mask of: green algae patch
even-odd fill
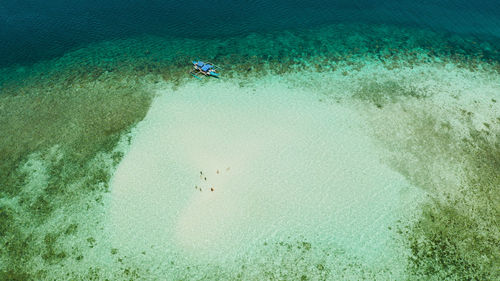
[[[493,125],[500,108],[491,106],[492,93],[495,97],[496,89],[491,92],[481,86],[483,82],[470,80],[469,85],[454,81],[458,98],[446,97],[441,93],[427,99],[407,99],[388,105],[381,110],[370,110],[369,118],[378,120],[374,125],[373,131],[383,146],[388,147],[387,162],[417,186],[426,192],[428,199],[421,204],[421,214],[415,214],[415,222],[405,225],[400,225],[399,230],[405,243],[411,251],[408,260],[408,272],[410,280],[495,280],[499,279],[500,254],[500,194],[497,189],[500,184],[500,128],[497,124]]]
[[[405,86],[405,81],[395,81],[391,80],[380,82],[374,81],[368,81],[361,84],[359,90],[352,95],[353,98],[358,99],[372,103],[379,108],[381,108],[388,103],[393,103],[410,98],[421,99],[429,96],[430,92],[423,89],[419,89],[414,85]]]
[[[457,187],[456,191],[443,199],[435,199],[424,205],[422,216],[410,229],[412,234],[409,238],[409,245],[412,250],[412,258],[411,269],[416,276],[425,279],[431,277],[442,279],[496,280],[500,277],[498,270],[500,266],[500,195],[498,191],[500,184],[500,177],[498,170],[500,163],[499,130],[495,135],[496,141],[492,143],[485,140],[486,134],[472,131],[470,139],[466,140],[459,151],[464,154],[463,160],[468,162],[464,171],[465,178],[463,184]]]
[[[76,231],[76,225],[65,222],[58,224],[60,228],[44,236],[45,224],[51,221],[67,206],[78,206],[82,198],[98,196],[89,192],[106,190],[113,164],[117,161],[115,148],[123,135],[145,116],[153,96],[145,87],[129,81],[97,81],[96,76],[79,77],[79,83],[75,83],[72,78],[64,75],[67,68],[51,70],[50,79],[42,79],[18,85],[13,93],[2,91],[0,95],[0,103],[2,111],[0,118],[1,137],[0,144],[0,193],[2,197],[0,204],[2,218],[1,222],[2,264],[0,272],[12,280],[18,278],[26,280],[44,278],[26,273],[26,264],[35,262],[41,257],[42,263],[56,264],[78,254],[59,249],[58,243],[59,237],[73,235]],[[115,153],[114,162],[107,161],[101,156]],[[75,230],[67,231],[72,225]]]

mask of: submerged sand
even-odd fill
[[[137,128],[130,148],[113,177],[109,225],[114,246],[136,253],[151,249],[158,254],[176,252],[194,261],[223,265],[242,256],[250,255],[265,244],[290,240],[302,240],[338,249],[369,263],[381,266],[396,262],[401,251],[395,241],[390,227],[416,206],[420,193],[399,174],[381,162],[380,157],[384,152],[373,143],[360,116],[347,106],[319,101],[321,97],[309,90],[289,87],[286,83],[264,79],[257,86],[242,88],[231,82],[189,83],[175,91],[161,91],[145,119]]]

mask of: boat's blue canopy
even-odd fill
[[[193,64],[197,65],[197,66],[202,67],[206,64],[205,63],[201,61],[196,61],[198,62],[194,61],[193,60]]]
[[[201,69],[203,71],[207,71],[211,69],[212,67],[213,69],[213,66],[209,64],[205,64]]]

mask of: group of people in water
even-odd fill
[[[207,182],[207,178],[203,171],[200,171],[200,179],[206,182]],[[195,189],[199,190],[200,192],[203,191],[202,187],[200,187],[197,185],[195,185]],[[213,186],[210,187],[211,192],[213,192],[215,191],[215,187]],[[218,168],[216,171],[217,176],[219,173],[220,175],[220,171]],[[226,172],[230,170],[230,167],[228,167],[227,169],[226,167]]]

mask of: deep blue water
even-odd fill
[[[192,38],[225,36],[273,30],[296,28],[310,28],[318,25],[343,22],[382,23],[416,26],[461,33],[500,37],[500,3],[496,0],[369,0],[278,0],[274,1],[264,0],[237,1],[233,0],[189,1],[155,0],[146,1],[133,0],[1,0],[0,5],[0,66],[18,63],[24,64],[60,55],[73,48],[92,42],[145,34],[178,36]]]

